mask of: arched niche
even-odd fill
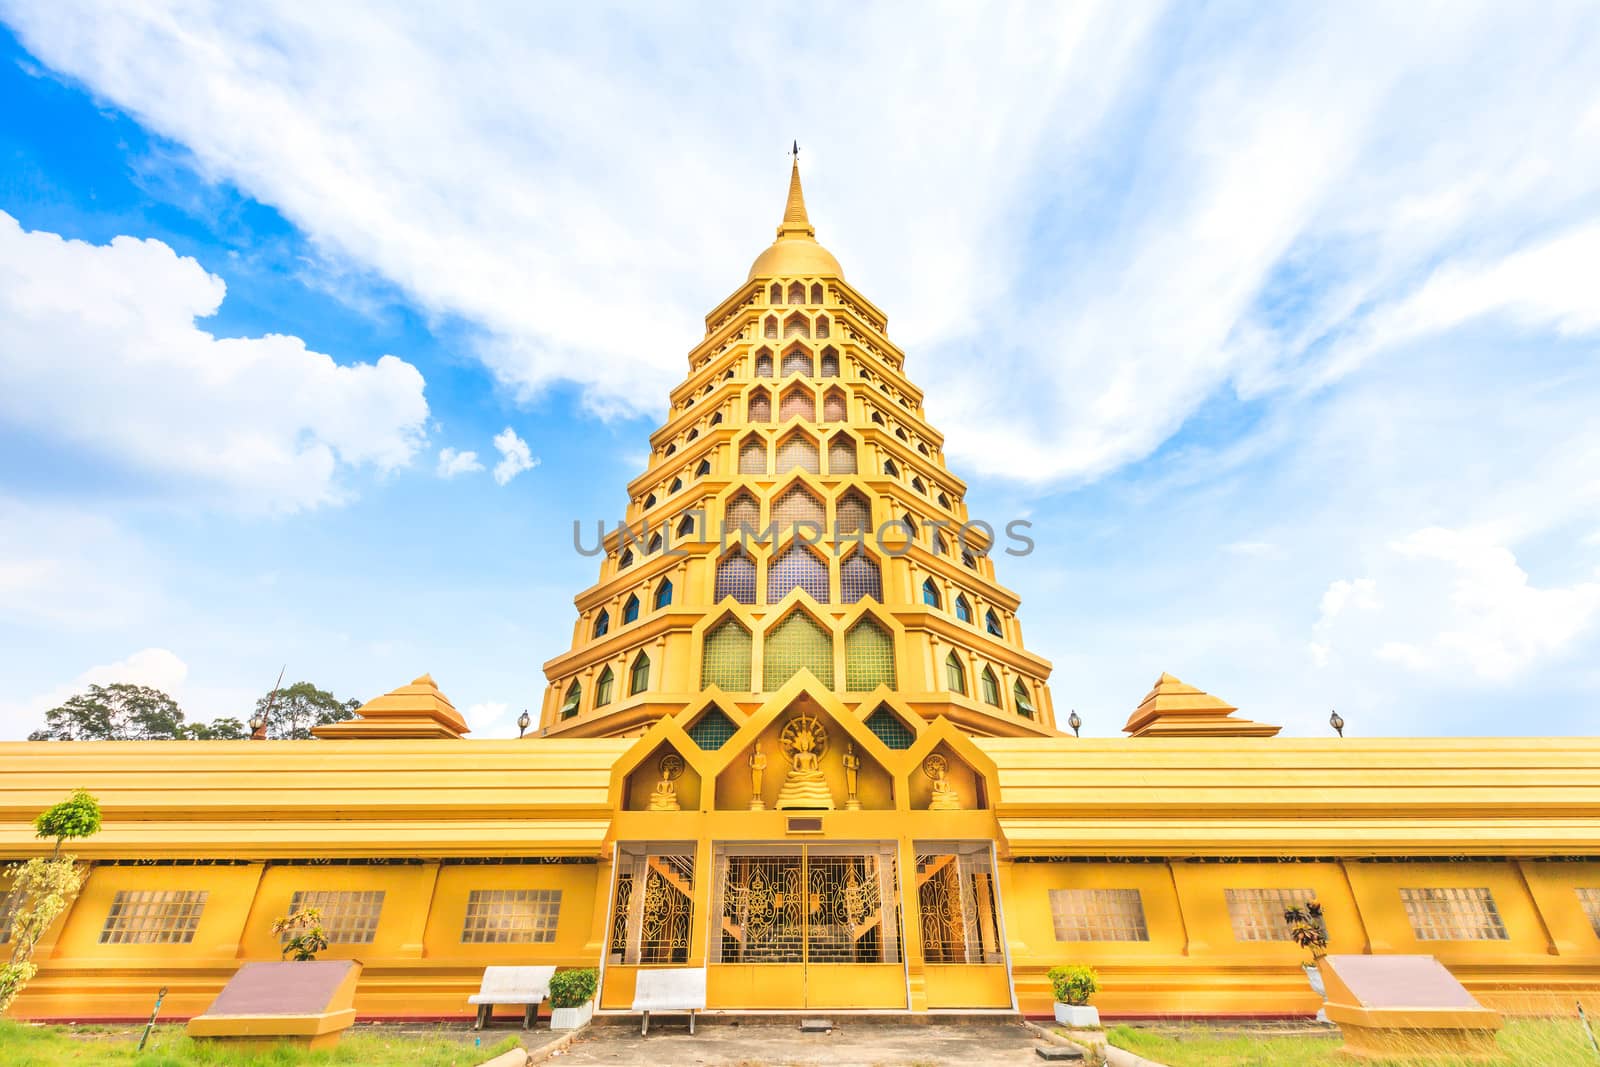
[[[910,772],[908,784],[909,805],[914,811],[931,809],[934,790],[933,780],[925,770],[931,757],[936,756],[943,758],[946,769],[946,779],[960,802],[960,810],[985,810],[989,807],[985,779],[945,741],[939,741],[933,748]]]
[[[843,726],[812,701],[803,698],[792,703],[765,726],[755,739],[731,757],[715,781],[715,806],[717,810],[775,810],[792,767],[782,742],[784,730],[797,717],[808,716],[821,723],[828,742],[818,764],[835,810],[849,810],[848,774],[844,759],[849,752],[859,763],[856,773],[856,798],[860,810],[892,810],[895,805],[893,776]],[[758,751],[765,757],[761,773],[761,808],[751,809],[755,780],[753,757]]]
[[[699,811],[701,795],[701,778],[689,760],[670,743],[663,741],[628,774],[624,790],[624,809],[630,811],[652,811],[652,800],[662,779],[662,765],[664,758],[670,755],[676,756],[681,764],[681,772],[673,781],[673,792],[678,802],[679,810]]]

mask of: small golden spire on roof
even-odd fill
[[[1130,717],[1123,730],[1135,737],[1156,736],[1181,737],[1268,737],[1279,733],[1280,726],[1253,722],[1236,716],[1236,708],[1222,700],[1184,682],[1169,673],[1163,672],[1150,692]]]
[[[748,278],[780,276],[818,276],[843,277],[842,269],[832,255],[818,243],[807,213],[798,166],[799,145],[795,140],[790,153],[792,160],[790,181],[783,219],[777,229],[774,243],[757,258],[750,271]]]
[[[799,146],[796,140],[791,151],[792,161],[791,176],[783,221],[777,229],[778,238],[800,236],[814,238],[815,232],[808,219],[798,167]]]

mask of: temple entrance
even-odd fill
[[[731,845],[715,845],[708,951],[708,994],[713,1005],[744,1008],[906,1008],[906,991],[895,843]]]
[[[929,1008],[1012,1008],[1012,990],[1004,953],[999,906],[993,871],[992,847],[989,842],[918,841],[914,844],[916,861],[914,880],[923,953],[926,996]]]

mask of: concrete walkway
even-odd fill
[[[1039,1041],[1018,1022],[1007,1020],[910,1023],[849,1016],[834,1016],[835,1030],[826,1034],[801,1034],[798,1018],[747,1020],[701,1018],[692,1037],[679,1016],[652,1018],[650,1035],[641,1039],[637,1019],[627,1023],[609,1021],[588,1028],[551,1064],[577,1064],[726,1065],[959,1065],[1042,1064],[1034,1050]]]

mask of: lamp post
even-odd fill
[[[268,716],[265,710],[257,710],[248,721],[252,731],[250,740],[266,740]]]
[[[517,724],[519,728],[519,739],[525,736],[526,731],[531,722],[530,716],[525,708],[517,720]]]
[[[1342,739],[1345,722],[1335,709],[1330,712],[1329,724],[1336,732]]]
[[[1075,738],[1079,736],[1079,731],[1083,721],[1074,709],[1069,715],[1068,724],[1073,731]]]

